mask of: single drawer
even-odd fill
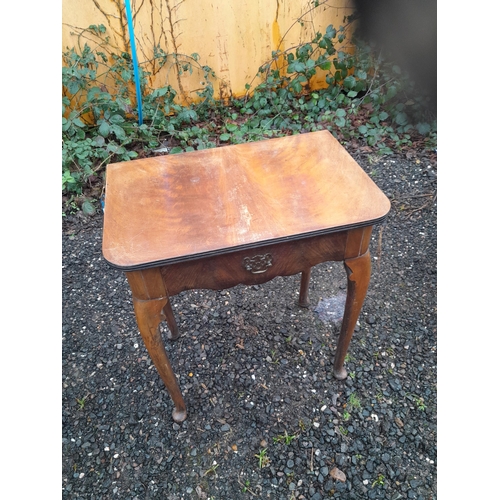
[[[278,276],[284,276],[296,274],[322,262],[329,261],[340,261],[344,259],[348,230],[334,233],[267,245],[254,248],[167,265],[161,266],[161,272],[168,294],[172,296],[184,290],[193,289],[210,289],[219,290],[232,287],[239,284],[252,285],[264,283]]]

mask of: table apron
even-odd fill
[[[283,242],[190,261],[161,266],[160,270],[168,295],[173,296],[185,290],[196,289],[206,289],[221,290],[241,284],[248,285],[262,284],[278,276],[285,276],[297,274],[320,263],[328,261],[340,261],[363,254],[368,247],[371,227],[368,227],[328,234],[287,242]]]

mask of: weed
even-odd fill
[[[383,486],[385,483],[385,477],[381,474],[378,475],[378,476],[372,484],[372,488],[376,486]]]
[[[219,464],[218,464],[214,461],[213,465],[208,469],[205,471],[204,476],[208,475],[209,474],[215,474],[216,470],[219,466]]]
[[[262,468],[269,464],[269,458],[267,455],[267,448],[265,448],[260,450],[258,454],[254,455],[258,459],[259,463],[259,468]]]
[[[87,397],[86,395],[85,397],[84,397],[80,399],[77,398],[76,400],[79,406],[79,409],[82,410],[84,409]]]
[[[347,410],[343,412],[343,418],[346,422],[347,421],[349,420],[351,416],[349,412]]]
[[[348,399],[348,407],[349,407],[355,410],[360,410],[361,408],[361,403],[359,398],[354,392],[352,393],[351,393]]]
[[[417,406],[418,409],[425,412],[426,406],[423,398],[419,396],[414,396],[413,400]]]
[[[248,491],[249,489],[250,484],[250,480],[246,479],[244,484],[242,488],[242,492],[244,493]]]
[[[298,437],[295,435],[288,435],[287,431],[285,429],[285,433],[283,435],[279,435],[275,437],[273,437],[273,442],[277,443],[281,443],[282,442],[287,445],[291,444],[292,441]]]
[[[343,427],[344,426],[339,426],[339,430],[342,435],[347,436],[348,434],[348,430]]]
[[[279,364],[279,360],[277,359],[276,358],[276,351],[272,350],[271,350],[271,355],[272,363],[275,364]]]

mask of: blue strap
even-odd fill
[[[131,11],[130,0],[124,0],[125,2],[126,12],[129,31],[130,39],[130,43],[133,63],[136,92],[138,112],[139,125],[142,125],[143,121],[142,112],[142,100],[140,84],[139,71],[135,41],[132,13]]]

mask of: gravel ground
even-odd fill
[[[332,364],[340,325],[324,308],[345,296],[345,272],[341,263],[326,263],[313,268],[310,288],[311,308],[298,307],[299,276],[280,278],[254,288],[241,286],[222,291],[188,291],[171,299],[182,335],[178,341],[167,341],[167,348],[188,407],[188,419],[180,425],[171,421],[172,404],[140,338],[133,311],[131,295],[124,274],[108,266],[101,256],[102,212],[89,218],[79,214],[63,220],[62,461],[62,499],[294,499],[406,499],[429,500],[437,498],[436,337],[436,160],[424,153],[380,157],[351,153],[392,201],[392,209],[384,225],[374,229],[372,245],[372,279],[347,358],[348,379],[341,382],[332,377]]]

